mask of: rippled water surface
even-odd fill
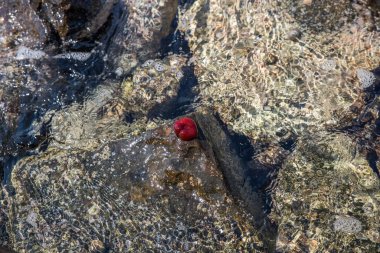
[[[113,0],[60,1],[18,0],[0,2],[0,172],[3,189],[1,199],[0,245],[21,252],[230,252],[346,252],[378,252],[380,243],[379,225],[380,87],[380,3],[376,1],[264,1],[197,0],[193,1],[159,0],[155,1]],[[186,115],[198,121],[199,139],[188,143],[181,143],[170,130],[174,119]]]

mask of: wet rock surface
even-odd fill
[[[337,252],[342,251],[375,252],[379,250],[379,170],[380,144],[379,97],[380,92],[379,47],[379,7],[376,1],[246,1],[208,0],[186,1],[159,0],[133,1],[25,1],[0,3],[0,117],[0,171],[5,173],[0,205],[0,244],[20,252],[143,252],[153,251],[226,252],[239,250],[245,252]],[[180,142],[170,130],[173,118],[193,111],[200,131],[199,139],[189,142]]]
[[[351,1],[328,2],[324,1],[310,1],[310,6],[300,1],[267,1],[263,2],[241,1],[235,4],[230,1],[195,1],[192,6],[183,12],[179,19],[179,27],[186,35],[193,54],[193,61],[200,88],[200,94],[204,102],[217,110],[225,121],[236,131],[242,133],[260,142],[282,142],[291,134],[301,135],[323,130],[328,126],[337,125],[340,117],[348,114],[349,107],[359,98],[362,91],[356,72],[358,68],[371,71],[378,67],[378,57],[380,50],[378,42],[380,36],[378,31],[369,31],[363,28],[358,20],[361,14],[353,9]],[[369,3],[361,5],[363,9],[370,10]],[[331,29],[322,23],[326,21],[335,27]],[[321,31],[310,29],[313,25]],[[321,18],[328,12],[328,19]]]
[[[6,53],[6,50],[10,47],[15,47],[20,40],[24,41],[24,46],[42,46],[46,39],[47,39],[47,35],[45,27],[43,23],[39,18],[28,1],[24,0],[18,1],[3,1],[0,5],[1,21],[0,36],[1,54]],[[24,15],[16,15],[20,13]]]
[[[185,65],[187,58],[175,55],[171,55],[162,59],[149,60],[135,70],[132,76],[126,78],[120,82],[110,81],[102,84],[95,88],[83,103],[73,103],[72,105],[59,110],[49,110],[40,122],[33,125],[33,132],[40,132],[44,125],[49,125],[49,147],[54,147],[64,149],[77,149],[90,150],[113,139],[125,137],[132,135],[138,135],[149,129],[154,129],[159,123],[166,122],[158,119],[150,122],[149,117],[152,112],[163,110],[167,107],[170,108],[172,103],[178,95],[178,90],[180,85],[180,81],[184,76],[182,69]]]
[[[124,74],[128,74],[137,66],[149,59],[155,59],[158,55],[158,51],[160,48],[160,41],[171,32],[171,25],[177,11],[178,2],[175,0],[164,0],[154,1],[146,0],[142,1],[128,0],[125,3],[125,13],[121,18],[127,21],[125,27],[120,27],[113,38],[108,50],[108,51],[113,57],[109,59],[109,62],[113,64],[118,68],[118,72]]]
[[[188,58],[176,55],[172,55],[161,59],[151,59],[146,61],[139,67],[134,70],[133,76],[124,80],[122,86],[123,97],[126,101],[126,106],[128,109],[130,114],[148,116],[159,110],[165,111],[165,106],[170,106],[177,97],[180,86],[180,81],[184,76],[183,68],[187,66],[187,59]]]
[[[31,155],[44,151],[47,147],[74,150],[91,150],[113,139],[121,138],[131,133],[136,135],[147,128],[155,128],[154,124],[148,124],[141,114],[134,127],[122,122],[128,116],[124,100],[120,94],[120,77],[131,70],[125,64],[133,61],[129,53],[123,54],[127,45],[131,51],[140,53],[145,57],[157,54],[160,39],[169,33],[171,22],[176,11],[176,0],[169,4],[164,1],[157,3],[155,8],[148,8],[149,2],[133,1],[95,1],[80,2],[70,1],[6,1],[0,3],[1,22],[0,35],[0,61],[2,65],[0,69],[0,118],[1,122],[0,135],[0,174],[6,184],[10,185],[10,174],[16,161],[24,156]],[[9,221],[5,208],[6,203],[1,203],[1,235],[0,244],[13,247],[3,226]],[[103,81],[118,72],[118,80]],[[145,15],[154,12],[155,19],[147,21]],[[116,71],[119,64],[124,69]],[[124,61],[116,60],[116,56],[121,57]],[[140,37],[142,30],[146,35]],[[84,11],[86,15],[77,15]],[[5,191],[2,199],[9,192]],[[23,250],[34,251],[24,248]]]
[[[140,62],[140,58],[157,56],[161,39],[169,33],[176,9],[176,1],[160,1],[150,8],[148,3],[137,1],[93,1],[80,3],[69,1],[29,1],[1,2],[0,12],[4,14],[0,33],[1,45],[0,61],[2,65],[0,72],[1,85],[0,90],[0,118],[1,122],[0,141],[0,172],[9,171],[9,161],[21,154],[29,153],[46,141],[51,121],[44,115],[49,111],[57,111],[73,104],[79,104],[92,94],[94,89],[106,79],[111,79],[115,72],[119,74],[111,83],[119,81],[127,73]],[[154,11],[154,18],[148,22],[144,16]],[[131,52],[141,54],[141,56],[132,56]],[[83,11],[87,15],[77,15]],[[39,129],[34,128],[39,125]]]
[[[278,252],[318,252],[322,250],[331,252],[336,251],[349,251],[354,248],[367,252],[376,252],[380,243],[379,230],[380,221],[378,216],[379,204],[380,182],[366,160],[366,157],[357,150],[357,145],[347,136],[341,133],[337,134],[321,133],[318,135],[300,140],[293,154],[289,156],[279,174],[279,181],[274,193],[275,210],[273,214],[279,225],[277,247]]]
[[[378,221],[376,217],[379,191],[378,176],[379,167],[377,121],[379,113],[378,104],[377,72],[379,51],[378,10],[370,1],[340,1],[336,2],[320,1],[233,1],[206,0],[195,2],[180,14],[179,27],[189,41],[202,101],[220,113],[222,121],[236,131],[252,138],[254,146],[258,147],[254,155],[264,161],[269,153],[269,165],[279,157],[284,161],[275,181],[273,211],[272,216],[279,226],[278,231],[277,252],[313,252],[350,250],[354,248],[364,252],[378,251]],[[290,156],[278,156],[279,146],[289,152]],[[359,205],[375,207],[366,215]],[[359,195],[363,204],[354,204]],[[364,181],[370,184],[371,191],[363,185]]]
[[[194,252],[205,252],[219,250],[233,250],[237,249],[261,252],[266,252],[253,225],[254,219],[232,199],[225,187],[222,174],[217,168],[213,158],[203,148],[199,141],[182,142],[175,136],[170,127],[164,126],[137,137],[112,141],[92,151],[51,150],[40,155],[27,158],[19,162],[12,172],[12,184],[15,190],[15,195],[7,199],[10,208],[8,215],[10,219],[8,230],[11,243],[16,251],[23,252],[101,251],[108,249],[114,252],[131,252],[153,250],[180,250]]]

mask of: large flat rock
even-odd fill
[[[111,141],[91,151],[86,151],[73,149],[63,150],[52,149],[40,155],[23,159],[16,165],[12,173],[12,184],[16,193],[7,199],[9,206],[8,221],[8,231],[11,245],[19,252],[97,252],[107,250],[114,252],[139,252],[176,250],[194,252],[210,252],[240,249],[247,251],[267,252],[254,226],[254,216],[242,209],[230,195],[225,186],[222,173],[217,167],[212,152],[205,150],[198,140],[183,142],[177,139],[169,127],[161,127],[136,137]]]

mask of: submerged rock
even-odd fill
[[[40,122],[33,125],[33,131],[38,133],[44,125],[49,125],[49,148],[92,150],[97,147],[112,140],[125,137],[138,129],[132,129],[131,125],[124,123],[123,120],[126,110],[124,101],[118,96],[120,92],[120,85],[109,82],[106,84],[100,85],[94,90],[92,95],[88,97],[82,104],[76,103],[60,110],[49,110]]]
[[[70,1],[21,1],[0,3],[0,13],[6,14],[0,21],[0,79],[3,84],[0,89],[0,162],[22,150],[26,152],[40,145],[39,137],[50,144],[45,152],[19,160],[11,174],[11,183],[1,196],[0,229],[0,244],[7,244],[19,252],[106,252],[175,251],[204,252],[225,251],[262,252],[290,252],[349,251],[354,248],[367,252],[375,252],[379,243],[379,182],[377,177],[380,153],[379,143],[380,123],[379,119],[378,74],[373,69],[378,67],[379,41],[377,6],[373,2],[340,0],[335,3],[324,1],[256,1],[200,0],[186,4],[178,15],[179,28],[189,41],[191,60],[179,55],[158,56],[161,40],[170,33],[179,2],[172,0],[90,1],[94,8]],[[199,84],[199,105],[214,108],[227,125],[253,140],[255,151],[251,150],[236,140],[231,140],[227,128],[209,112],[195,115],[201,130],[199,139],[185,143],[178,140],[164,120],[156,118],[169,111],[176,100],[196,101],[179,95],[183,68],[194,68]],[[77,10],[91,10],[83,20],[71,19]],[[19,15],[10,16],[8,12],[13,6]],[[273,188],[273,208],[270,217],[271,195]],[[106,80],[114,74],[120,80]],[[280,166],[279,180],[274,180]]]
[[[178,1],[174,0],[160,0],[156,1],[146,0],[124,0],[126,11],[121,20],[126,20],[123,26],[119,26],[115,35],[107,51],[111,57],[108,60],[116,66],[121,74],[128,74],[134,68],[149,59],[158,57],[157,53],[161,45],[161,39],[168,35],[171,31],[171,25],[177,12]]]
[[[350,251],[354,249],[365,252],[377,252],[379,243],[379,225],[378,210],[379,182],[378,178],[379,162],[378,134],[379,128],[378,90],[374,76],[379,63],[380,41],[379,25],[378,8],[373,8],[373,1],[360,1],[356,4],[348,0],[334,1],[257,1],[199,0],[181,11],[179,18],[179,28],[187,37],[193,56],[192,60],[199,83],[201,101],[219,112],[223,121],[237,132],[251,137],[255,146],[264,146],[265,151],[255,157],[265,161],[265,153],[277,153],[280,149],[267,147],[280,147],[290,152],[291,156],[279,156],[283,161],[274,190],[274,211],[271,215],[278,225],[277,252],[319,252]],[[225,173],[227,182],[239,176]],[[339,217],[352,217],[350,225]],[[365,79],[358,69],[369,70]]]
[[[46,29],[50,34],[50,37],[58,35],[61,40],[71,39],[74,40],[89,39],[97,34],[99,30],[107,21],[112,14],[112,8],[119,0],[102,1],[100,0],[78,1],[68,1],[58,0],[51,1],[31,0],[30,3],[33,9],[45,25]]]
[[[132,77],[126,79],[120,83],[106,81],[93,90],[83,103],[76,103],[59,110],[51,110],[47,111],[42,120],[34,123],[31,132],[38,133],[44,125],[49,125],[49,148],[71,149],[76,148],[80,149],[91,150],[100,145],[112,140],[132,135],[138,135],[148,129],[154,128],[159,124],[165,121],[156,119],[152,120],[148,119],[150,114],[158,109],[162,110],[166,107],[170,107],[171,102],[178,96],[179,82],[182,77],[182,68],[185,66],[186,58],[174,54],[163,59],[150,60],[146,62],[140,67],[136,68]]]
[[[135,137],[111,141],[92,151],[84,151],[72,149],[66,150],[53,149],[40,155],[26,158],[17,163],[12,173],[12,184],[15,194],[7,198],[8,204],[8,231],[12,247],[19,252],[103,251],[107,249],[113,252],[139,252],[151,250],[168,251],[174,250],[190,252],[226,251],[239,249],[244,251],[267,252],[262,240],[254,225],[254,216],[250,215],[231,198],[225,186],[222,173],[218,170],[212,152],[205,150],[199,140],[183,142],[176,138],[170,127],[164,126]]]
[[[278,185],[274,192],[274,213],[279,226],[277,246],[277,252],[318,252],[323,251],[332,252],[349,251],[354,248],[366,252],[376,252],[380,242],[379,238],[380,221],[378,213],[379,208],[380,184],[377,176],[368,164],[364,155],[358,152],[356,144],[345,134],[320,133],[319,135],[300,140],[295,150],[286,161],[278,176]]]
[[[216,118],[211,116],[204,116],[204,114],[196,114],[197,123],[198,123],[203,133],[208,137],[207,140],[212,149],[220,169],[225,177],[226,183],[234,197],[239,198],[246,205],[246,209],[256,218],[258,228],[264,226],[264,218],[265,216],[263,206],[264,197],[258,195],[261,193],[258,189],[263,188],[268,182],[267,174],[270,174],[270,168],[267,168],[260,163],[248,165],[244,160],[242,160],[234,147],[237,144],[232,142],[227,135],[228,134],[227,130],[222,128],[220,124]]]
[[[14,1],[2,1],[0,4],[0,53],[0,57],[9,52],[9,49],[13,48],[19,44],[21,44],[27,47],[39,47],[43,45],[47,39],[47,28],[27,0],[18,0]]]
[[[6,183],[10,183],[9,179],[14,162],[21,157],[44,150],[49,143],[50,149],[83,150],[90,151],[112,140],[124,137],[132,133],[136,135],[148,128],[153,128],[155,124],[147,124],[145,116],[149,113],[145,111],[138,118],[132,117],[134,125],[126,124],[122,121],[134,113],[131,108],[125,107],[132,99],[123,95],[118,89],[122,90],[115,80],[103,81],[114,72],[114,68],[121,66],[121,75],[128,73],[136,64],[128,65],[135,59],[139,61],[157,54],[160,44],[160,40],[170,32],[172,21],[176,12],[177,1],[160,1],[152,3],[148,1],[102,1],[94,0],[82,2],[74,1],[21,1],[4,1],[0,3],[0,46],[0,80],[2,84],[0,90],[0,176]],[[171,82],[165,82],[165,74],[159,73],[165,85],[158,88],[170,87],[169,95],[156,95],[157,100],[149,101],[150,105],[146,106],[147,101],[141,102],[141,107],[151,108],[174,97],[178,88],[177,78],[181,78],[179,72],[172,73]],[[9,217],[2,212],[0,216],[0,245],[7,244],[7,235],[3,228]],[[38,217],[31,213],[26,219],[32,227],[38,224]],[[168,67],[162,60],[156,60],[159,71],[159,61],[172,71],[176,70],[171,61]],[[1,203],[1,209],[5,212],[6,203]],[[99,93],[94,89],[99,86]],[[153,18],[146,19],[147,14]],[[77,14],[85,11],[85,15]],[[133,93],[139,93],[134,88]],[[99,245],[95,240],[93,245]],[[162,73],[168,73],[167,69]]]
[[[125,79],[122,84],[122,96],[126,103],[129,113],[139,116],[146,116],[153,113],[157,110],[165,110],[165,106],[170,105],[177,97],[180,86],[180,81],[183,76],[182,68],[186,66],[187,58],[176,55],[171,55],[161,59],[151,59],[146,61],[140,66],[133,71],[132,77]]]
[[[179,27],[189,41],[195,67],[195,73],[198,78],[201,97],[205,104],[213,106],[220,114],[224,122],[232,126],[234,130],[249,136],[258,142],[282,142],[285,138],[278,132],[285,131],[298,135],[309,134],[326,129],[327,126],[338,125],[341,117],[348,114],[349,108],[360,96],[362,85],[356,76],[356,69],[371,70],[378,67],[380,48],[380,34],[378,30],[368,31],[359,24],[363,12],[370,11],[375,18],[378,14],[371,12],[370,1],[361,1],[362,11],[356,11],[350,0],[328,1],[309,1],[309,5],[301,1],[260,1],[198,0],[182,12],[179,18]],[[236,109],[240,117],[234,117]]]
[[[50,122],[50,115],[55,112],[71,105],[78,107],[93,91],[99,84],[108,85],[104,80],[111,75],[118,66],[121,70],[121,75],[125,74],[149,57],[156,56],[160,45],[160,40],[170,32],[172,21],[176,12],[177,1],[160,1],[152,3],[148,1],[106,1],[94,0],[82,2],[74,1],[44,1],[36,0],[30,1],[19,0],[11,2],[7,1],[0,3],[0,25],[0,80],[2,84],[0,88],[0,175],[12,158],[40,146],[41,142],[45,142]],[[174,97],[178,88],[178,84],[171,81],[169,95],[157,96],[157,102]],[[57,140],[66,139],[63,134],[68,132],[63,131]],[[121,111],[125,103],[119,103],[118,110]],[[148,14],[152,19],[145,19]],[[77,14],[85,11],[85,15]]]
[[[353,217],[347,216],[337,216],[335,221],[333,225],[334,227],[334,231],[339,231],[347,233],[358,233],[362,231],[362,223],[357,219]]]
[[[13,1],[4,1],[0,4],[0,8],[2,28],[0,30],[0,38],[2,38],[0,45],[0,52],[5,52],[5,49],[13,49],[21,45],[35,49],[57,50],[64,43],[64,49],[68,49],[72,46],[79,48],[78,44],[86,40],[87,44],[93,47],[95,43],[90,41],[97,40],[101,41],[109,34],[99,29],[110,28],[111,20],[115,16],[114,7],[118,4],[122,4],[117,0],[103,1],[99,0],[79,1],[64,1],[60,0],[56,1],[49,1],[33,0],[29,1],[23,0],[17,0]]]

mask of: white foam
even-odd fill
[[[91,53],[85,52],[70,52],[66,53],[60,54],[53,56],[53,58],[60,59],[69,59],[81,61],[86,61],[91,55]]]
[[[376,76],[371,72],[367,70],[363,69],[357,69],[357,76],[361,84],[363,89],[364,89],[368,88],[374,84],[375,84],[376,78]]]
[[[19,60],[30,59],[40,59],[46,57],[47,55],[46,53],[40,50],[35,50],[22,46],[20,46],[16,54],[15,59]]]

